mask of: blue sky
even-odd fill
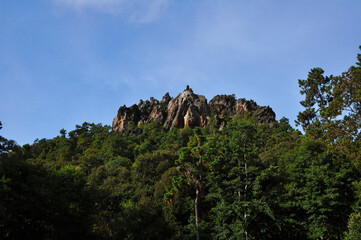
[[[301,108],[299,103],[301,99],[297,80],[307,78],[308,71],[314,67],[322,67],[329,74],[339,74],[355,63],[361,39],[361,0],[293,1],[271,0],[259,1],[223,0],[219,1],[163,0],[49,0],[19,1],[2,0],[0,6],[0,120],[4,124],[0,134],[9,139],[14,139],[20,144],[31,143],[37,138],[51,138],[58,135],[60,129],[72,130],[75,126],[85,121],[110,125],[120,106],[124,104],[128,106],[151,97],[159,99],[167,92],[174,97],[189,84],[195,92],[206,96],[208,100],[218,94],[234,94],[239,98],[253,99],[260,105],[269,105],[275,110],[277,119],[285,116],[293,123]]]

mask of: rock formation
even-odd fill
[[[196,126],[200,126],[204,127],[207,123],[207,118],[209,115],[209,109],[206,98],[203,96],[194,94],[192,90],[188,87],[180,94],[176,98],[172,98],[169,102],[167,106],[167,118],[164,123],[164,125],[167,129],[171,129],[175,127],[179,128],[183,128],[188,126],[192,127]]]
[[[115,131],[119,131],[128,134],[132,131],[138,132],[140,129],[136,127],[141,123],[147,124],[155,120],[160,121],[166,129],[190,127],[198,126],[203,127],[207,126],[211,119],[215,119],[218,126],[221,130],[226,125],[226,121],[237,114],[244,116],[254,116],[260,124],[272,124],[275,120],[275,114],[270,107],[258,106],[253,100],[237,99],[232,95],[217,95],[208,104],[206,98],[202,95],[194,94],[192,89],[187,86],[186,89],[175,98],[170,97],[169,93],[165,94],[160,102],[153,98],[145,101],[141,100],[138,105],[134,105],[129,108],[123,105],[119,108],[117,116],[114,118],[112,128]]]

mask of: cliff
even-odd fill
[[[124,105],[120,107],[116,116],[113,121],[112,128],[115,131],[119,131],[129,135],[130,129],[141,130],[136,128],[141,122],[145,124],[158,119],[166,129],[190,127],[198,126],[203,127],[207,126],[211,119],[215,119],[218,126],[221,130],[225,126],[227,119],[239,114],[246,116],[254,116],[260,124],[272,124],[275,120],[275,114],[269,106],[258,106],[253,100],[237,99],[233,96],[229,95],[216,95],[208,104],[206,98],[202,95],[196,95],[189,86],[175,98],[170,97],[169,93],[165,94],[161,101],[151,98],[145,101],[141,100],[138,104],[128,107]]]

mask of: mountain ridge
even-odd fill
[[[124,105],[120,107],[116,116],[113,120],[112,127],[113,131],[118,131],[126,134],[141,131],[138,127],[140,123],[146,124],[156,120],[160,121],[165,128],[169,130],[174,128],[197,127],[205,127],[214,119],[218,128],[223,129],[226,124],[227,119],[239,114],[245,117],[252,116],[261,124],[268,124],[272,125],[275,121],[275,114],[271,107],[267,106],[259,106],[254,100],[247,100],[243,98],[237,99],[232,95],[217,95],[208,102],[205,96],[194,93],[192,89],[187,85],[186,89],[176,97],[171,97],[168,92],[163,96],[161,101],[152,97],[147,101],[140,100],[140,102],[129,107]]]

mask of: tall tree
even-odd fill
[[[352,66],[345,72],[338,76],[324,76],[324,71],[320,68],[315,68],[310,71],[306,80],[299,80],[299,85],[301,89],[301,94],[305,96],[305,100],[301,101],[301,105],[307,109],[299,113],[297,123],[302,125],[305,131],[315,137],[321,137],[331,142],[337,141],[343,145],[349,146],[352,143],[361,141],[359,136],[361,127],[361,54],[358,54],[356,66]]]
[[[173,178],[173,188],[169,190],[169,192],[165,194],[165,197],[171,200],[172,196],[182,184],[184,182],[193,187],[194,193],[194,201],[195,231],[196,239],[199,240],[200,238],[200,234],[199,227],[200,219],[199,204],[204,171],[204,148],[205,136],[202,135],[202,129],[197,126],[194,130],[194,136],[189,138],[189,143],[188,141],[187,147],[182,148],[179,158],[176,162],[179,166],[179,170],[182,175]]]
[[[256,201],[253,197],[255,193],[257,184],[257,177],[260,173],[261,167],[258,162],[257,132],[255,125],[248,121],[236,116],[227,126],[226,131],[226,137],[216,145],[216,153],[212,153],[212,162],[210,163],[212,171],[212,176],[210,177],[212,194],[209,196],[215,198],[217,202],[212,211],[214,215],[215,235],[214,237],[218,239],[251,239],[255,237],[253,232],[250,228],[253,224],[258,214],[256,213],[261,205],[266,209],[267,207],[261,202]]]

